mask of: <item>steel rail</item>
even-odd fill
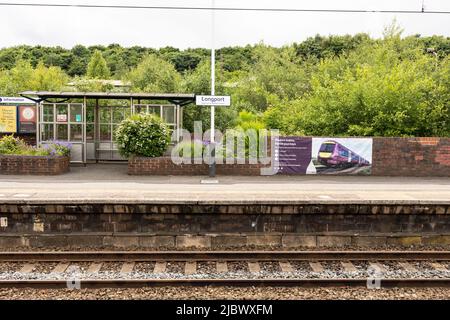
[[[176,286],[215,286],[254,287],[258,286],[267,287],[303,287],[307,288],[330,287],[367,287],[368,279],[364,279],[360,278],[356,279],[334,278],[328,279],[269,279],[264,279],[88,279],[78,281],[79,289],[112,288],[138,288],[153,287]],[[431,279],[423,278],[405,278],[401,279],[381,279],[379,288],[410,287],[450,287],[450,278],[435,278]],[[53,289],[76,289],[71,281],[63,280],[0,280],[0,288],[30,288]]]
[[[336,260],[352,260],[356,261],[371,260],[414,260],[418,261],[423,260],[430,260],[441,261],[450,260],[450,251],[73,251],[67,252],[61,251],[59,252],[0,252],[0,262],[23,261],[40,261],[44,262],[71,261],[134,261],[138,262],[147,261],[215,261],[219,260],[238,261],[278,261],[282,260],[301,261],[321,260],[325,261]]]

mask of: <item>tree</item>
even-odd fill
[[[34,70],[31,78],[29,84],[31,90],[46,91],[55,91],[59,90],[67,84],[68,78],[66,74],[58,67],[50,66],[52,67],[46,67],[43,62],[40,62]]]
[[[196,69],[185,74],[182,85],[182,89],[184,92],[208,95],[211,91],[211,67],[210,60],[204,60],[199,63]],[[192,131],[194,125],[194,121],[202,121],[203,127],[206,130],[210,125],[210,109],[203,106],[190,105],[183,110],[183,123],[185,128]],[[221,130],[228,128],[234,127],[237,114],[234,108],[216,108],[216,127]],[[227,93],[224,85],[226,80],[225,75],[221,70],[221,63],[216,63],[216,82],[215,91],[218,95]]]
[[[130,71],[125,77],[131,84],[132,90],[136,91],[151,92],[176,92],[180,87],[181,78],[180,76],[172,64],[152,54],[150,54],[144,58],[138,66]]]
[[[395,136],[450,136],[449,98],[448,91],[448,75],[450,71],[448,61],[439,62],[436,57],[424,54],[421,47],[411,48],[399,46],[398,38],[394,35],[377,46],[363,46],[346,57],[328,58],[322,62],[311,80],[311,94],[292,102],[290,106],[291,114],[282,117],[290,121],[281,121],[284,131],[293,131],[308,135]],[[268,113],[267,118],[273,121],[272,114]]]
[[[350,52],[366,42],[374,42],[370,39],[369,34],[361,33],[353,36],[348,35],[340,36],[325,36],[316,35],[315,37],[311,37],[300,43],[294,43],[293,46],[298,56],[303,59],[313,58],[319,60],[328,57],[338,56]]]
[[[61,90],[68,80],[68,76],[58,67],[46,67],[42,62],[34,69],[29,61],[19,60],[15,66],[10,70],[0,73],[0,95],[17,95],[19,92],[28,90],[45,91],[57,91]]]
[[[292,46],[279,49],[274,48],[260,44],[254,50],[254,59],[256,62],[245,73],[241,73],[235,81],[234,89],[229,89],[232,93],[234,102],[238,107],[239,110],[244,109],[257,112],[265,111],[269,107],[273,101],[290,100],[303,96],[309,89],[309,67],[307,63],[299,61]]]
[[[95,51],[90,60],[87,69],[87,76],[88,78],[97,79],[108,79],[110,76],[110,71],[104,58],[102,54],[99,50],[95,50]]]

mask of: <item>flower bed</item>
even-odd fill
[[[41,147],[35,147],[27,144],[21,139],[11,136],[4,136],[0,141],[0,174],[8,174],[25,175],[29,174],[44,175],[55,175],[64,173],[69,171],[70,157],[70,144],[64,142],[54,141]]]

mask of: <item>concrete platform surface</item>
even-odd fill
[[[218,177],[219,184],[202,184],[201,181],[209,177],[141,176],[127,176],[125,164],[93,164],[86,167],[72,167],[70,173],[59,176],[0,176],[0,203],[94,203],[98,202],[119,203],[238,203],[389,203],[402,204],[425,203],[450,204],[450,178],[410,178],[358,176],[302,176]]]

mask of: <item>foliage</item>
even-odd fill
[[[68,79],[67,75],[58,67],[46,67],[43,63],[39,63],[34,69],[28,61],[21,60],[11,69],[0,73],[0,93],[3,95],[17,95],[20,91],[31,90],[54,91],[62,90],[60,89],[67,83]]]
[[[72,144],[64,141],[62,141],[54,140],[49,142],[49,143],[42,146],[42,149],[49,153],[47,154],[52,156],[56,155],[61,156],[68,156],[70,155],[70,151],[72,147]]]
[[[20,150],[25,144],[23,140],[18,138],[16,138],[12,135],[6,135],[0,139],[0,154],[14,154]]]
[[[7,135],[0,139],[0,154],[11,155],[43,156],[70,156],[71,144],[66,142],[58,141],[53,141],[48,144],[44,145],[40,147],[31,146],[25,143],[25,141],[12,135]]]
[[[292,102],[290,113],[277,112],[277,109],[269,109],[264,116],[269,125],[280,126],[285,133],[300,132],[307,135],[345,135],[370,136],[448,136],[450,132],[448,77],[450,72],[448,60],[439,61],[433,56],[425,55],[418,49],[399,48],[400,43],[398,38],[391,38],[391,40],[377,46],[364,46],[345,57],[323,59],[311,80],[312,90],[307,96]]]
[[[221,48],[216,51],[216,95],[231,95],[232,106],[216,108],[215,126],[219,129],[246,127],[264,127],[278,129],[287,134],[326,135],[371,135],[390,136],[395,135],[450,136],[450,61],[450,37],[436,36],[424,37],[417,35],[402,37],[402,31],[395,21],[385,29],[381,39],[370,38],[367,34],[316,36],[299,43],[277,48],[262,44]],[[77,45],[70,49],[58,47],[22,46],[0,49],[0,95],[16,95],[23,90],[49,90],[62,91],[71,77],[79,91],[102,91],[125,90],[149,92],[187,92],[201,94],[210,94],[210,50],[202,48],[179,49],[171,47],[156,49],[137,46],[126,48],[117,44],[89,46]],[[210,125],[210,108],[187,105],[183,111],[183,124],[186,129],[193,131],[194,121],[202,120],[205,131]],[[122,79],[131,83],[131,87],[116,88],[97,78],[106,78],[109,71],[112,79]],[[245,118],[251,114],[252,120]]]
[[[180,84],[181,78],[172,64],[163,60],[155,55],[147,55],[139,65],[128,73],[124,78],[131,83],[133,91],[156,92],[177,92]]]
[[[196,69],[185,74],[182,84],[182,90],[185,92],[207,95],[211,93],[211,65],[209,60],[204,60],[198,64]],[[210,107],[190,105],[183,110],[183,117],[184,125],[187,130],[193,131],[194,121],[202,120],[203,124],[203,128],[209,128],[210,124]],[[234,108],[216,108],[216,128],[223,130],[234,126],[237,113]],[[217,95],[226,94],[226,90],[225,86],[226,78],[223,72],[221,62],[217,63],[215,72],[216,76],[216,82],[215,91]]]
[[[257,131],[261,129],[265,129],[265,123],[261,121],[260,120],[258,116],[251,112],[245,111],[241,111],[238,116],[236,129],[240,129],[245,131],[251,129],[253,129]]]
[[[114,90],[114,86],[106,80],[98,79],[88,79],[79,77],[75,77],[73,81],[72,82],[75,87],[77,91],[84,92],[109,92]]]
[[[270,106],[272,102],[283,98],[292,99],[299,97],[306,93],[308,90],[309,79],[307,62],[302,62],[298,60],[292,47],[286,47],[279,50],[261,44],[254,49],[254,58],[256,62],[244,76],[240,78],[233,91],[235,95],[234,101],[237,105],[238,109],[242,109],[259,111],[263,111]]]
[[[161,121],[159,117],[149,114],[135,114],[122,121],[114,132],[114,138],[118,145],[120,154],[126,157],[134,155],[138,156],[155,157],[162,156],[166,150],[170,142],[170,131],[167,125]]]
[[[294,43],[293,46],[298,56],[304,59],[311,58],[319,60],[324,58],[338,56],[342,54],[347,53],[357,48],[363,43],[372,41],[367,34],[357,34],[354,36],[347,35],[343,36],[325,36],[316,35],[315,37],[311,37],[301,43]]]
[[[110,76],[110,71],[107,65],[106,61],[99,50],[96,50],[92,56],[87,67],[87,77],[93,79],[108,79]]]
[[[176,144],[172,150],[172,154],[177,155],[180,157],[191,158],[202,158],[203,153],[208,142],[205,142],[197,140],[189,140],[187,141],[182,141]]]

